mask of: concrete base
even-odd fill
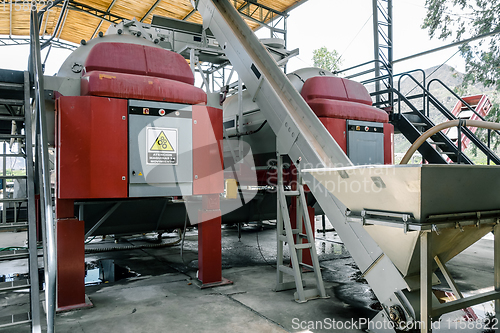
[[[198,332],[208,333],[259,332],[271,333],[280,332],[361,332],[370,327],[358,325],[349,330],[328,328],[329,323],[359,323],[360,319],[369,319],[373,322],[379,310],[369,287],[360,277],[360,273],[349,254],[334,233],[318,234],[316,240],[326,291],[330,298],[313,300],[299,305],[294,300],[294,289],[275,293],[276,273],[276,230],[264,223],[264,230],[243,226],[241,242],[236,228],[222,227],[222,271],[224,276],[235,284],[202,289],[196,286],[197,258],[197,234],[195,230],[187,232],[182,259],[179,254],[179,247],[149,248],[137,250],[105,252],[86,255],[86,260],[113,259],[116,265],[129,268],[140,275],[108,283],[86,287],[85,291],[95,307],[80,311],[70,311],[56,314],[56,332],[84,333],[135,332]],[[448,268],[465,295],[472,289],[480,289],[491,285],[492,277],[493,243],[491,239],[483,239],[449,262]],[[17,292],[8,297],[0,297],[1,317],[29,311],[29,293]],[[443,319],[441,328],[432,332],[456,333],[455,324],[464,323],[463,312],[458,311]],[[26,260],[0,262],[0,274],[22,273],[27,271]],[[139,245],[142,241],[129,238],[125,244],[114,244],[112,239],[92,242],[88,247],[101,246],[105,247]],[[21,246],[26,235],[0,232],[0,243],[8,244],[13,237],[19,240],[10,246]],[[15,328],[16,333],[32,332],[27,324]],[[304,280],[314,282],[313,274],[305,273]],[[46,315],[41,314],[44,332]],[[12,329],[3,329],[1,333],[12,332]],[[474,333],[484,330],[462,330]],[[320,330],[318,322],[326,325]]]
[[[60,313],[69,311],[82,309],[86,309],[94,307],[93,303],[92,303],[87,294],[85,294],[85,303],[78,304],[70,306],[60,307],[59,306],[56,310],[56,313]],[[45,302],[43,302],[44,310],[46,312],[45,306]]]
[[[233,284],[233,281],[231,281],[225,278],[222,278],[222,281],[218,282],[210,283],[205,283],[205,285],[202,281],[198,280],[194,281],[194,284],[198,286],[200,289],[204,289],[218,287],[222,286],[227,285]]]

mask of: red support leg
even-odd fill
[[[219,194],[202,195],[202,208],[199,212],[198,216],[199,220],[198,229],[198,268],[199,266],[198,278],[202,283],[201,288],[205,288],[223,285],[233,283],[222,277],[221,250],[221,220],[220,201]]]
[[[84,221],[80,221],[74,217],[74,204],[73,200],[59,200],[56,201],[56,213],[57,221],[56,225],[57,245],[57,311],[65,311],[93,306],[85,295],[85,285],[84,281],[85,277]]]

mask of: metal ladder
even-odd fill
[[[9,134],[0,134],[0,140],[19,139],[24,140],[25,153],[9,154],[5,151],[0,155],[4,160],[8,157],[24,157],[26,162],[26,176],[6,176],[4,171],[4,175],[0,177],[3,181],[4,197],[0,200],[4,205],[3,210],[6,210],[5,204],[12,202],[27,202],[27,222],[2,223],[0,228],[27,228],[28,250],[0,251],[0,261],[27,259],[29,272],[27,280],[19,280],[0,283],[0,294],[10,293],[25,289],[29,289],[30,307],[29,312],[10,314],[10,321],[4,316],[0,328],[10,327],[30,323],[32,332],[41,332],[40,313],[40,298],[37,251],[37,224],[36,219],[34,169],[31,109],[30,107],[31,87],[29,72],[11,72],[1,76],[5,82],[0,82],[0,90],[3,94],[14,98],[4,99],[0,101],[3,105],[8,105],[7,109],[12,110],[11,106],[25,106],[21,111],[25,115],[0,115],[0,121],[24,121],[24,134],[13,133]],[[6,180],[15,178],[20,179],[26,179],[26,198],[5,198]],[[18,80],[9,80],[4,77],[9,74],[18,75]],[[23,73],[22,81],[19,80],[19,73]]]
[[[312,299],[321,298],[329,298],[326,294],[323,281],[310,220],[307,208],[307,204],[298,163],[297,164],[297,190],[285,190],[283,182],[283,155],[278,154],[278,161],[277,165],[278,173],[278,181],[277,192],[278,196],[277,219],[277,242],[278,246],[277,257],[277,280],[276,291],[281,291],[296,288],[294,296],[296,302],[302,303]],[[296,212],[296,229],[292,229],[286,197],[297,197]],[[303,268],[313,271],[316,281],[316,288],[304,289],[304,282],[302,278]],[[284,265],[283,250],[285,241],[288,243],[290,255],[291,267]],[[311,255],[312,262],[312,266],[302,262],[303,250],[309,250]],[[294,281],[288,282],[284,282],[284,274],[288,274],[294,276]],[[307,243],[302,243],[303,238],[307,240]],[[305,235],[303,232],[303,223],[305,226]],[[298,243],[294,242],[297,237]]]

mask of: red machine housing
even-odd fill
[[[199,258],[200,280],[205,284],[219,283],[223,281],[221,274],[221,219],[218,197],[224,190],[222,148],[222,110],[206,106],[207,96],[203,90],[194,86],[194,76],[185,59],[176,53],[155,47],[121,43],[109,43],[103,42],[93,46],[87,57],[81,83],[81,96],[60,96],[56,102],[57,194],[56,201],[58,256],[58,310],[65,310],[86,306],[84,283],[85,270],[84,259],[84,222],[74,218],[74,200],[105,199],[127,199],[129,195],[128,162],[128,99],[169,102],[192,105],[193,129],[193,194],[203,195],[203,206],[199,214],[207,222],[199,224],[200,250]]]
[[[372,100],[366,88],[360,83],[339,77],[320,76],[310,78],[304,82],[301,94],[306,101],[332,136],[347,155],[347,120],[355,120],[379,123],[383,123],[384,137],[384,164],[393,164],[393,143],[394,127],[389,122],[388,114],[381,110],[372,106]]]

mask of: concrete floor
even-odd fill
[[[184,246],[184,261],[180,257],[180,246],[95,253],[86,255],[86,262],[94,262],[100,259],[113,259],[116,265],[129,268],[136,276],[113,282],[85,287],[94,308],[57,314],[56,332],[228,332],[318,332],[323,330],[307,329],[307,322],[329,320],[348,322],[362,318],[371,318],[378,312],[372,309],[377,303],[368,285],[357,279],[359,272],[352,259],[334,232],[317,234],[317,245],[327,292],[331,298],[314,300],[301,304],[293,301],[293,291],[274,292],[276,273],[276,244],[275,227],[265,224],[263,230],[254,226],[244,227],[240,241],[235,228],[223,228],[223,277],[235,281],[233,285],[201,290],[195,285],[197,262],[197,237],[196,230],[188,232]],[[493,277],[492,260],[492,238],[486,237],[449,262],[448,267],[464,292],[491,286]],[[28,306],[26,292],[19,292],[14,295],[0,298],[0,316],[19,312]],[[97,239],[88,247],[107,246],[106,247],[151,244],[150,239],[141,237],[131,238],[115,245],[109,238],[104,241]],[[0,233],[0,246],[20,246],[24,241],[25,233]],[[26,269],[21,263],[0,263],[0,274],[23,273]],[[163,242],[169,242],[175,239],[173,233],[164,237]],[[16,328],[15,332],[29,332],[28,326]],[[461,313],[450,315],[453,320],[460,319]],[[441,329],[434,332],[453,332],[453,329]],[[348,332],[364,332],[359,328]],[[2,332],[14,332],[11,328]]]

